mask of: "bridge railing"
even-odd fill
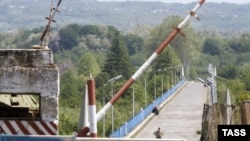
[[[151,113],[152,115],[152,111],[155,106],[160,105],[166,100],[177,90],[184,84],[185,80],[182,80],[177,83],[177,84],[167,91],[160,96],[154,101],[148,105],[148,106],[143,109],[140,110],[136,115],[126,122],[120,127],[112,133],[111,133],[109,137],[114,138],[120,138],[125,136],[133,130],[137,126],[141,123],[142,123],[145,118],[147,118]]]
[[[0,133],[0,141],[157,141],[160,139],[154,139],[136,138],[99,138],[81,137],[76,137],[76,135],[70,136],[53,135],[49,136],[43,135],[1,135]],[[186,139],[161,139],[161,141],[186,141]]]

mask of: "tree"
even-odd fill
[[[171,46],[170,46],[164,50],[159,56],[153,64],[153,67],[155,71],[159,69],[164,69],[175,66],[179,64],[181,64],[180,57],[179,59],[175,52]]]
[[[100,70],[99,66],[96,61],[94,57],[91,53],[87,53],[79,60],[77,70],[79,74],[84,74],[82,75],[89,76],[87,75],[92,74],[94,78],[100,71]]]
[[[245,82],[246,90],[249,91],[250,91],[250,84],[249,86],[250,82],[250,70],[249,72],[250,68],[250,65],[249,64],[247,65],[242,67],[240,71],[241,74],[239,75],[241,76],[240,79],[243,80],[244,84]]]
[[[246,33],[242,34],[239,38],[233,38],[230,42],[230,47],[237,53],[241,53],[248,52],[250,51],[249,47],[250,41],[250,34]]]
[[[170,44],[173,48],[175,51],[176,55],[180,58],[182,63],[185,65],[189,65],[190,63],[191,62],[198,61],[199,55],[200,57],[200,52],[202,43],[195,32],[194,31],[190,26],[191,25],[186,25],[186,27],[182,30],[185,34],[185,38],[183,37],[179,34],[172,40]],[[173,30],[173,26],[178,24],[180,23],[182,19],[178,16],[171,16],[164,20],[160,25],[153,29],[150,33],[150,37],[147,41],[146,45],[148,49],[148,51],[152,52],[153,51],[159,46],[164,39],[166,39]]]
[[[220,40],[213,38],[210,38],[206,39],[203,45],[203,47],[202,52],[213,56],[217,55],[218,56],[220,55],[222,51],[221,48],[222,44]]]
[[[220,76],[227,79],[234,79],[238,78],[239,74],[239,70],[236,66],[228,65],[223,67],[222,66],[219,70],[221,71],[218,72],[219,76]]]
[[[78,45],[78,39],[79,25],[75,24],[70,24],[72,25],[69,25],[59,30],[59,37],[60,35],[59,46],[63,49],[69,49],[73,48],[73,47]]]
[[[81,99],[79,99],[80,96],[81,98],[84,91],[84,89],[83,84],[87,83],[85,81],[80,78],[82,77],[75,76],[75,73],[69,71],[65,73],[61,76],[60,91],[60,104],[64,105],[66,107],[73,108],[80,107],[81,103]]]
[[[135,55],[137,52],[141,51],[144,46],[144,44],[143,39],[136,35],[132,34],[128,34],[124,36],[124,41],[128,49],[129,56],[130,55]]]
[[[132,66],[130,63],[128,53],[119,32],[118,31],[112,42],[112,45],[109,52],[108,51],[106,59],[102,72],[105,73],[109,74],[110,78],[114,77],[118,75],[122,75],[127,79],[130,77],[131,73],[133,70]]]
[[[79,33],[80,36],[91,34],[95,35],[100,36],[100,34],[99,27],[95,25],[88,25],[81,27]]]

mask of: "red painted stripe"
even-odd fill
[[[20,129],[23,133],[23,134],[28,135],[32,134],[30,133],[29,132],[26,128],[28,128],[24,126],[21,122],[22,121],[16,120],[15,121]]]
[[[125,93],[128,89],[134,82],[135,80],[132,79],[134,78],[130,78],[122,87],[113,97],[109,102],[113,105],[114,105],[114,104],[121,96],[125,94]]]
[[[40,131],[40,128],[33,122],[35,121],[31,121],[27,123],[36,131],[38,135],[45,135],[44,131],[43,133],[41,129]]]
[[[95,105],[96,104],[95,89],[95,81],[93,79],[89,79],[91,80],[88,80],[87,85],[88,83],[88,95],[89,105]]]
[[[17,131],[11,126],[13,125],[11,125],[9,120],[3,120],[3,121],[8,128],[11,132],[11,134],[17,134]]]
[[[58,130],[58,125],[57,124],[53,122],[49,122],[54,128],[54,129]]]
[[[56,133],[51,130],[46,123],[47,122],[42,121],[40,122],[41,124],[50,135],[56,135]],[[51,124],[50,122],[49,124]]]
[[[85,137],[90,130],[90,128],[86,126],[78,132],[77,137]]]
[[[90,137],[97,137],[97,133],[90,133]]]
[[[200,0],[199,3],[201,5],[206,1],[204,0]]]

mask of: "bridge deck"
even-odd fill
[[[203,106],[207,99],[207,88],[203,86],[203,84],[199,82],[188,82],[182,89],[179,93],[177,93],[173,99],[169,101],[166,105],[161,108],[159,115],[154,116],[137,134],[134,138],[155,138],[153,132],[157,130],[158,127],[160,127],[164,134],[162,139],[166,138],[171,139],[171,138],[180,139],[187,139],[187,141],[197,141],[200,139],[200,135],[196,133],[196,132],[201,130],[202,114]]]

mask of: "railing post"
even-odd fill
[[[125,134],[129,133],[128,132],[127,127],[128,123],[126,122],[124,123],[125,127]]]
[[[144,119],[144,111],[142,106],[140,109],[140,110],[142,117],[142,122]]]

